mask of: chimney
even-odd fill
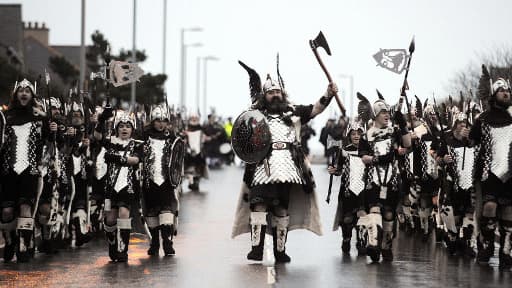
[[[41,27],[38,22],[35,22],[32,26],[32,22],[28,22],[28,26],[24,26],[24,38],[31,36],[47,46],[49,46],[49,30],[43,22]]]

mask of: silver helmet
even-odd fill
[[[390,112],[390,107],[384,100],[380,99],[376,101],[375,101],[372,107],[373,111],[373,113],[375,116],[376,117],[379,113],[384,112]]]
[[[278,81],[272,79],[269,74],[267,74],[267,78],[264,84],[263,85],[263,92],[266,93],[269,91],[275,90],[279,90],[282,91],[282,89]]]
[[[151,109],[150,117],[151,121],[158,120],[164,121],[167,120],[168,122],[169,118],[169,117],[167,109],[165,109],[165,107],[159,105]]]
[[[28,80],[25,78],[20,82],[16,81],[15,84],[13,91],[14,94],[19,88],[26,88],[28,87],[31,91],[33,95],[36,95],[37,83],[38,82],[34,82],[34,84],[33,84]]]

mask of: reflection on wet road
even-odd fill
[[[250,249],[249,234],[232,240],[230,236],[236,202],[241,182],[242,170],[235,167],[228,167],[222,170],[211,171],[210,180],[203,182],[201,193],[185,192],[181,197],[179,236],[175,240],[176,256],[151,258],[145,253],[149,245],[143,236],[134,235],[131,242],[128,263],[110,263],[105,240],[99,239],[79,249],[61,251],[53,256],[38,254],[30,264],[0,263],[0,286],[31,287],[200,287],[267,287],[267,266],[248,264],[245,258]],[[481,267],[469,259],[449,257],[444,248],[433,242],[423,243],[420,237],[398,235],[394,245],[395,259],[393,263],[372,264],[365,258],[358,258],[353,244],[352,256],[341,256],[341,232],[331,232],[336,203],[326,204],[324,200],[329,178],[322,166],[314,166],[324,233],[322,237],[303,231],[290,232],[287,249],[293,261],[289,264],[276,266],[277,282],[274,287],[477,287],[512,287],[511,272],[500,272],[497,267],[497,258],[492,258],[491,267]]]

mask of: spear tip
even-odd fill
[[[409,52],[410,54],[414,53],[415,49],[415,36],[413,36],[413,37],[410,44],[409,48]]]

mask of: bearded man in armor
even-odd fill
[[[381,252],[384,261],[393,261],[392,242],[395,236],[396,209],[400,198],[398,186],[400,175],[398,168],[398,155],[405,155],[411,144],[411,136],[408,131],[406,120],[399,110],[394,113],[394,119],[398,127],[392,125],[389,105],[381,99],[373,104],[374,125],[366,131],[365,139],[360,139],[358,150],[363,162],[367,165],[367,184],[364,192],[365,206],[368,214],[359,218],[357,225],[367,239],[367,253],[374,263],[379,261]]]
[[[175,254],[172,241],[175,231],[175,226],[179,203],[175,184],[171,183],[168,170],[177,167],[170,167],[169,163],[174,141],[176,141],[176,136],[170,126],[168,113],[163,107],[157,106],[151,110],[151,122],[144,134],[145,138],[144,147],[143,170],[143,193],[145,217],[151,236],[151,241],[149,250],[147,251],[148,255],[158,255],[160,247],[160,237],[161,235],[164,255],[169,256]]]
[[[33,240],[34,222],[33,214],[36,204],[37,195],[42,191],[42,176],[39,168],[42,158],[44,142],[50,131],[57,132],[57,124],[49,121],[37,105],[35,101],[36,89],[32,83],[25,79],[16,83],[9,107],[5,114],[6,122],[5,141],[1,155],[2,171],[2,193],[0,197],[0,203],[2,210],[0,222],[2,231],[6,240],[6,245],[4,249],[4,262],[11,261],[15,251],[18,262],[28,262],[33,254],[34,246]]]
[[[247,260],[261,261],[263,257],[264,241],[267,228],[271,227],[273,238],[275,260],[279,263],[290,262],[290,257],[286,254],[285,247],[288,231],[295,229],[307,229],[319,235],[321,231],[313,179],[300,143],[300,127],[308,122],[323,111],[337,92],[337,86],[333,83],[329,85],[327,91],[315,104],[307,105],[292,105],[289,101],[281,78],[279,83],[268,76],[262,87],[258,85],[251,85],[253,91],[258,91],[253,96],[253,102],[252,109],[258,110],[263,116],[268,124],[271,140],[269,153],[262,159],[252,164],[247,163],[243,179],[244,184],[240,198],[232,236],[236,236],[243,233],[250,232],[252,249],[247,256]],[[244,64],[239,62],[248,71],[251,78],[251,83],[260,83],[258,75]],[[233,146],[240,144],[233,133]],[[234,132],[240,127],[234,127]],[[235,122],[235,126],[240,125]]]
[[[469,137],[476,144],[480,145],[479,153],[475,162],[477,163],[475,177],[480,183],[483,204],[479,224],[480,231],[477,241],[478,252],[477,259],[478,263],[487,264],[494,253],[495,230],[499,222],[500,243],[499,256],[499,268],[506,269],[512,267],[511,249],[512,245],[512,189],[512,172],[511,168],[512,154],[510,147],[512,142],[512,115],[510,86],[504,79],[500,78],[492,83],[489,101],[489,109],[483,112],[476,120],[471,130]]]

